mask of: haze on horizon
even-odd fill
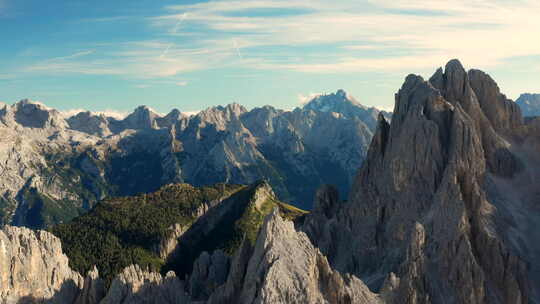
[[[521,93],[539,91],[540,69],[540,40],[534,39],[540,31],[540,2],[533,0],[483,0],[463,1],[373,0],[309,1],[305,0],[209,1],[115,1],[66,1],[0,0],[0,32],[4,42],[0,51],[0,101],[11,103],[23,98],[30,98],[62,110],[75,109],[129,111],[143,103],[163,113],[174,107],[186,112],[195,111],[214,105],[238,102],[250,108],[267,104],[286,109],[294,108],[314,94],[333,92],[342,87],[364,105],[392,109],[393,96],[407,74],[414,73],[429,77],[438,66],[452,58],[458,58],[469,68],[483,69],[498,81],[503,93],[514,100]]]

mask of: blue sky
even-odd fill
[[[540,92],[540,17],[540,0],[457,0],[453,1],[431,0],[346,0],[324,1],[317,0],[191,1],[156,1],[0,0],[0,100],[9,103],[28,97],[62,110],[79,109],[126,112],[143,103],[161,112],[168,112],[173,106],[183,111],[196,111],[214,105],[238,102],[250,108],[267,104],[286,109],[294,108],[314,94],[332,92],[342,87],[364,104],[389,109],[393,107],[393,97],[407,74],[414,73],[429,77],[436,68],[453,58],[459,58],[467,68],[479,68],[489,72],[509,98],[516,98],[521,92]]]

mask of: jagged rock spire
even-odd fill
[[[343,275],[331,269],[326,258],[314,247],[304,233],[296,231],[292,222],[283,220],[276,209],[266,217],[249,261],[236,298],[231,302],[240,303],[344,303],[372,304],[381,303],[380,298],[369,291],[365,285],[358,279],[349,275]],[[209,303],[225,303],[222,290],[218,290],[210,299]],[[235,278],[230,276],[229,281]],[[233,267],[232,272],[237,273]]]
[[[521,249],[517,248],[507,239],[517,237],[527,244],[532,244],[521,225],[507,226],[507,222],[513,215],[500,209],[497,213],[494,205],[521,206],[522,202],[507,199],[504,204],[494,180],[516,178],[524,170],[520,163],[527,160],[516,157],[523,133],[520,113],[499,91],[495,83],[487,74],[476,71],[467,72],[458,60],[451,60],[444,69],[438,69],[428,82],[416,75],[408,75],[396,96],[395,111],[390,125],[381,119],[369,151],[367,159],[359,173],[348,202],[336,212],[337,216],[317,229],[306,229],[314,243],[319,245],[336,269],[357,275],[374,291],[394,290],[389,299],[395,303],[444,303],[448,300],[454,303],[527,303],[530,299],[532,274],[526,271],[527,263],[539,263]],[[513,229],[521,231],[520,235],[512,234]],[[306,218],[306,223],[314,223]]]

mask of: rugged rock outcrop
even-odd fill
[[[107,291],[95,266],[84,279],[69,268],[67,258],[62,254],[59,240],[47,232],[42,231],[34,232],[28,229],[6,226],[0,236],[2,287],[0,297],[4,303],[14,303],[31,302],[91,304],[183,303],[382,303],[379,296],[371,292],[359,279],[349,275],[343,275],[331,269],[326,259],[312,244],[304,232],[297,232],[292,221],[283,220],[277,207],[266,216],[254,244],[245,236],[239,248],[232,258],[217,250],[210,254],[203,252],[195,261],[187,285],[171,271],[164,276],[142,269],[137,265],[126,267],[113,281]],[[268,185],[263,183],[256,188],[251,202],[253,206],[263,208],[268,196]],[[9,256],[4,255],[7,249]],[[10,265],[3,263],[10,261]]]
[[[161,259],[166,259],[174,250],[178,244],[178,239],[182,236],[186,229],[186,228],[179,224],[175,224],[168,228],[168,236],[162,239],[158,245],[156,245],[155,251]],[[200,214],[196,214],[195,217],[200,217],[205,212],[200,212]]]
[[[113,282],[105,297],[98,303],[105,304],[129,304],[156,303],[178,304],[189,303],[189,298],[184,291],[184,287],[183,282],[176,277],[173,272],[168,272],[164,278],[158,273],[150,272],[140,269],[138,265],[133,265],[123,270]]]
[[[319,112],[333,112],[349,118],[357,118],[364,123],[371,129],[375,129],[377,125],[377,118],[380,112],[382,114],[387,118],[391,118],[391,114],[387,112],[379,110],[373,107],[366,107],[361,104],[352,96],[340,88],[335,93],[319,95],[314,98],[303,107],[304,110],[311,110]]]
[[[68,259],[62,252],[60,240],[49,233],[44,231],[35,231],[25,228],[6,226],[0,232],[0,303],[6,304],[19,303],[47,301],[47,303],[74,303],[83,285],[83,279],[80,274],[70,269],[68,265]]]
[[[99,276],[99,271],[95,265],[94,268],[88,272],[86,277],[85,277],[83,286],[75,303],[78,304],[90,304],[99,303],[101,299],[105,298],[106,290],[105,284]]]
[[[5,122],[14,122],[21,126],[28,128],[65,128],[67,125],[61,114],[56,110],[48,108],[42,104],[32,102],[28,99],[24,99],[14,105],[15,110],[9,114],[4,116],[2,120]]]
[[[533,181],[537,167],[537,158],[523,152],[522,141],[534,142],[539,138],[522,120],[519,109],[502,95],[493,80],[483,72],[473,70],[467,73],[456,59],[449,62],[444,70],[440,69],[427,81],[419,76],[409,75],[396,97],[395,110],[391,124],[381,117],[365,163],[359,173],[348,201],[340,205],[331,190],[321,190],[315,209],[306,221],[304,228],[337,270],[357,275],[374,291],[384,292],[386,300],[396,303],[528,303],[538,301],[537,278],[538,261],[536,236],[526,232],[530,222],[520,224],[526,209],[530,220],[537,218],[538,210],[533,202],[535,190],[524,188],[517,199],[505,194],[517,180],[523,180],[524,170]]]
[[[62,252],[60,240],[48,232],[42,231],[36,231],[20,227],[5,226],[0,232],[0,303],[5,304],[28,303],[53,303],[64,304],[68,303],[85,304],[110,303],[189,303],[189,298],[185,295],[183,283],[175,277],[174,273],[168,273],[164,278],[160,274],[141,270],[137,265],[128,267],[114,280],[108,291],[99,277],[99,273],[96,268],[90,271],[85,279],[78,273],[70,269],[68,265],[68,258]]]
[[[520,107],[523,114],[523,116],[528,117],[540,116],[540,94],[537,94],[525,93],[520,95],[518,99],[516,100],[516,104]]]
[[[193,272],[193,266],[200,268],[195,272],[196,276],[207,276],[204,269],[206,264],[204,251],[212,251],[220,248],[228,250],[230,254],[235,251],[244,235],[252,241],[255,240],[265,215],[271,211],[274,206],[285,212],[285,206],[276,201],[276,196],[267,182],[261,181],[243,189],[211,208],[196,220],[177,240],[177,245],[166,258],[167,263],[181,278]],[[214,252],[211,257],[224,263],[222,256]]]
[[[94,114],[88,111],[84,111],[86,112],[81,112],[71,117],[66,120],[68,124],[71,129],[86,133],[93,135],[104,137],[108,136],[112,134],[109,128],[109,119],[105,115],[101,114]]]
[[[85,279],[78,273],[70,269],[68,265],[68,259],[62,252],[60,240],[48,232],[42,231],[33,231],[27,228],[6,226],[0,232],[0,303],[5,304],[28,303],[56,303],[60,304],[73,303],[77,304],[120,303],[190,303],[184,289],[183,282],[177,279],[172,272],[163,277],[159,274],[142,270],[136,265],[128,267],[114,280],[107,292],[96,268],[90,271]]]
[[[355,303],[380,303],[379,296],[372,293],[358,278],[348,275],[343,275],[331,269],[325,257],[311,243],[307,236],[303,233],[295,230],[293,223],[282,219],[278,211],[274,210],[265,220],[248,262],[244,259],[249,250],[245,250],[246,242],[236,257],[245,257],[241,260],[237,259],[232,264],[229,276],[226,284],[218,289],[210,298],[209,303]]]
[[[143,129],[158,129],[159,127],[157,120],[160,116],[147,106],[139,106],[130,114],[124,119],[120,121],[115,120],[111,120],[112,125],[116,134],[126,129],[138,130]]]
[[[204,251],[194,263],[192,272],[190,276],[189,293],[192,300],[206,300],[214,292],[216,288],[222,285],[226,282],[228,273],[230,266],[230,257],[226,255],[220,250],[216,250],[211,255]]]

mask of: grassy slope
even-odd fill
[[[243,189],[216,208],[208,213],[208,217],[213,217],[214,228],[209,230],[208,223],[204,220],[200,220],[188,231],[183,235],[176,254],[164,267],[164,271],[173,270],[181,277],[190,273],[195,259],[204,251],[210,252],[219,249],[230,255],[234,254],[240,245],[244,236],[254,245],[256,238],[265,216],[277,207],[285,218],[292,220],[305,214],[306,212],[284,203],[277,201],[273,195],[263,190],[268,185],[257,183]],[[265,199],[258,209],[254,203],[254,198],[257,192],[263,193]],[[216,210],[221,207],[221,211]],[[221,216],[214,215],[221,214]]]
[[[84,274],[96,264],[102,277],[108,282],[125,267],[131,264],[138,264],[156,271],[173,269],[181,273],[191,269],[192,262],[203,251],[212,251],[216,249],[222,249],[231,254],[236,250],[245,233],[250,241],[254,241],[263,219],[275,206],[279,207],[284,217],[293,219],[306,213],[292,206],[282,203],[272,198],[264,202],[259,210],[248,203],[252,197],[254,187],[219,184],[212,186],[196,188],[186,184],[166,185],[156,192],[150,194],[110,199],[101,202],[87,214],[80,216],[70,223],[53,226],[50,230],[62,240],[64,251],[70,259],[70,267]],[[228,197],[223,203],[233,203],[236,211],[221,218],[217,229],[190,244],[189,251],[180,256],[181,260],[167,265],[155,254],[152,247],[168,235],[168,228],[174,224],[179,223],[184,226],[191,226],[195,219],[196,210],[202,203]],[[178,262],[183,266],[178,267]]]

